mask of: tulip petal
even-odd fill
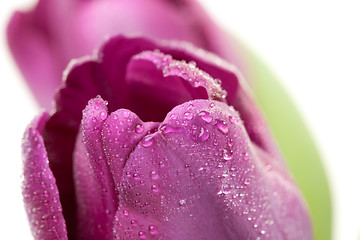
[[[83,112],[83,117],[77,142],[75,149],[74,164],[74,174],[78,212],[78,238],[83,239],[111,239],[112,233],[112,222],[117,206],[117,198],[113,179],[107,164],[106,157],[104,154],[101,140],[100,142],[103,125],[108,116],[106,104],[101,98],[96,98],[89,101],[88,105]]]
[[[195,62],[187,63],[173,59],[170,55],[166,55],[158,51],[145,51],[132,57],[128,65],[126,75],[126,80],[130,90],[131,98],[133,103],[131,109],[138,113],[141,113],[140,117],[146,120],[150,119],[153,120],[162,121],[167,113],[175,106],[192,99],[214,99],[225,102],[226,93],[221,87],[211,76],[195,67]]]
[[[7,36],[10,48],[15,60],[39,103],[48,109],[51,107],[51,100],[53,97],[54,91],[60,82],[54,80],[61,75],[61,71],[57,69],[51,47],[48,41],[46,32],[40,30],[42,28],[36,29],[37,22],[37,18],[42,18],[42,15],[37,16],[33,13],[25,13],[17,12],[12,16],[7,29]]]
[[[125,109],[120,109],[110,114],[105,123],[102,132],[102,139],[104,152],[112,175],[117,188],[121,187],[118,184],[121,180],[123,172],[123,168],[128,157],[136,146],[147,134],[155,129],[159,126],[159,123],[153,122],[142,122],[137,115]]]
[[[58,239],[68,239],[65,222],[62,212],[58,189],[56,185],[56,181],[50,169],[46,151],[41,134],[45,122],[48,118],[48,114],[43,114],[32,122],[24,135],[22,149],[23,149],[24,167],[23,193],[26,211],[28,216],[34,238],[47,240]]]
[[[311,239],[311,225],[304,202],[294,183],[283,166],[264,150],[252,144],[238,115],[232,108],[221,102],[205,100],[194,100],[176,107],[169,113],[157,132],[147,135],[130,155],[126,162],[120,184],[119,207],[115,217],[114,228],[114,238],[119,239],[141,238],[154,239],[254,239],[258,237],[269,239]]]

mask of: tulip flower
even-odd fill
[[[308,131],[294,105],[289,97],[270,71],[266,67],[246,46],[240,46],[239,51],[235,50],[234,46],[224,33],[194,0],[152,0],[144,1],[138,0],[128,1],[106,0],[101,1],[91,0],[86,1],[74,0],[54,1],[40,0],[35,8],[26,12],[16,12],[12,17],[7,30],[8,42],[12,53],[20,69],[38,102],[43,107],[50,110],[55,90],[61,83],[63,70],[71,59],[91,54],[96,47],[107,37],[120,33],[131,35],[140,35],[149,37],[153,39],[176,39],[190,42],[195,45],[218,55],[236,65],[242,72],[253,88],[255,96],[265,114],[292,174],[299,185],[309,205],[316,239],[330,239],[331,221],[331,207],[329,189],[324,170],[321,160]]]
[[[236,68],[210,53],[188,44],[171,41],[153,41],[143,38],[128,38],[120,36],[109,39],[94,56],[73,62],[65,73],[66,80],[56,97],[56,111],[50,114],[44,113],[34,120],[27,129],[23,140],[24,168],[24,200],[33,235],[37,239],[312,239],[312,228],[307,207],[301,194],[289,173],[249,89]]]
[[[233,63],[239,63],[239,56],[235,55],[225,34],[214,24],[212,20],[196,2],[192,0],[169,1],[163,0],[133,0],[129,1],[109,0],[100,1],[92,0],[85,1],[75,0],[54,1],[40,0],[35,8],[26,12],[16,12],[11,19],[7,31],[8,42],[12,53],[20,69],[38,102],[43,107],[50,109],[54,93],[61,83],[62,73],[70,60],[76,58],[91,54],[94,49],[108,36],[119,34],[146,36],[155,39],[176,39],[190,42],[197,46],[217,54]]]

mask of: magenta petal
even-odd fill
[[[55,179],[50,169],[46,151],[41,134],[44,124],[48,117],[46,113],[34,120],[24,134],[22,149],[23,147],[24,170],[23,193],[26,211],[28,216],[34,238],[47,240],[58,239],[68,239],[65,222],[62,212],[61,202],[60,204],[59,194]]]
[[[120,109],[111,114],[106,121],[103,128],[102,133],[103,148],[105,153],[110,170],[117,188],[119,188],[118,182],[120,183],[123,172],[124,165],[130,154],[136,146],[144,136],[154,129],[158,127],[159,123],[151,122],[144,123],[133,113],[128,110],[124,109]]]
[[[74,175],[76,190],[76,196],[78,208],[78,237],[81,239],[111,239],[112,233],[112,225],[113,219],[117,206],[117,198],[114,183],[105,157],[101,140],[101,136],[103,125],[108,115],[106,104],[101,98],[95,98],[90,101],[83,113],[83,118],[75,149]]]
[[[187,63],[173,59],[170,55],[166,55],[158,51],[144,51],[131,58],[127,66],[126,77],[126,82],[129,86],[132,103],[132,110],[138,113],[142,119],[148,119],[162,121],[167,113],[175,106],[192,99],[215,99],[226,102],[226,92],[222,90],[221,86],[209,75],[196,67],[194,62]]]
[[[298,190],[282,165],[261,149],[252,144],[238,115],[231,107],[217,101],[195,100],[176,107],[169,113],[158,131],[145,137],[130,155],[124,168],[124,174],[120,183],[119,208],[115,216],[114,233],[117,239],[141,238],[145,235],[151,239],[255,239],[259,237],[266,239],[311,239],[311,226],[306,207]]]
[[[61,75],[61,71],[57,67],[56,59],[53,58],[51,46],[47,40],[47,34],[40,29],[36,29],[37,19],[35,19],[43,16],[36,16],[32,13],[24,13],[16,12],[12,17],[9,23],[7,31],[7,35],[10,49],[16,62],[34,94],[40,104],[48,109],[51,107],[51,100],[54,94],[54,89],[59,86],[59,81],[57,78]]]
[[[190,92],[193,99],[212,99],[221,101],[225,101],[226,93],[222,89],[220,85],[207,73],[197,68],[195,62],[186,63],[183,61],[173,59],[171,55],[166,55],[158,51],[145,51],[133,57],[129,63],[128,73],[127,78],[134,78],[134,74],[139,74],[131,68],[135,66],[135,70],[141,70],[141,67],[136,67],[136,65],[140,65],[148,63],[152,63],[156,67],[158,71],[162,72],[164,78],[169,77],[176,77],[181,78],[183,84],[187,83],[192,88],[187,88]],[[153,80],[153,75],[158,76],[155,74],[148,73],[146,80],[149,81]],[[205,95],[201,92],[195,90],[203,88],[206,92],[207,95]],[[165,81],[161,79],[161,82]],[[151,84],[155,85],[155,82]]]

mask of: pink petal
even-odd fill
[[[103,148],[112,176],[117,188],[121,187],[117,184],[120,182],[123,172],[123,168],[127,159],[132,151],[145,136],[159,126],[159,123],[151,122],[143,122],[133,113],[125,109],[119,109],[111,114],[106,121],[102,130],[102,138]]]
[[[61,70],[57,68],[56,60],[53,55],[53,50],[48,41],[46,32],[37,26],[37,18],[40,17],[33,13],[23,13],[17,12],[12,16],[7,29],[7,35],[9,46],[14,58],[38,102],[47,109],[50,109],[55,88],[59,85]]]
[[[41,134],[45,122],[48,118],[48,114],[43,114],[32,122],[24,135],[22,149],[23,147],[24,169],[23,194],[24,197],[25,207],[29,220],[34,238],[47,240],[58,239],[68,239],[65,222],[62,212],[58,189],[56,185],[56,181],[49,166],[47,155],[43,140]]]
[[[105,103],[101,98],[91,99],[83,114],[83,118],[75,149],[74,162],[74,173],[78,214],[77,218],[78,222],[78,238],[83,239],[111,239],[112,233],[112,224],[117,206],[117,197],[113,179],[108,166],[105,155],[103,151],[103,146],[100,140],[102,135],[102,129],[107,116],[107,108]]]
[[[254,239],[258,237],[266,239],[311,239],[311,226],[306,207],[298,190],[282,165],[272,159],[269,154],[252,144],[240,119],[238,113],[226,105],[217,101],[195,100],[176,107],[169,113],[157,132],[146,136],[130,155],[124,167],[120,191],[119,207],[115,217],[114,234],[115,239],[145,238],[150,239]]]
[[[170,55],[166,55],[158,51],[145,51],[131,58],[127,66],[126,80],[130,90],[130,96],[132,100],[132,105],[131,110],[139,113],[141,118],[147,120],[151,120],[162,121],[167,113],[175,106],[192,99],[215,99],[225,102],[226,92],[223,91],[221,87],[211,76],[195,67],[195,63],[191,62],[187,63],[173,59]]]

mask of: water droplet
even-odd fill
[[[233,146],[234,140],[230,138],[229,138],[227,142],[228,146],[231,147]]]
[[[154,235],[158,233],[156,226],[152,225],[150,225],[148,229],[148,230],[151,235]]]
[[[233,155],[233,152],[231,150],[227,149],[223,149],[223,159],[227,161],[232,159]]]
[[[123,113],[123,117],[126,118],[128,118],[130,116],[130,112],[128,111],[124,111]]]
[[[159,192],[160,190],[158,186],[154,184],[154,185],[151,186],[151,190],[154,192]]]
[[[153,136],[147,136],[143,139],[142,144],[144,147],[150,147],[153,143],[154,139],[153,141]]]
[[[189,112],[185,112],[184,114],[184,118],[188,120],[194,119],[193,118],[193,113]]]
[[[243,157],[243,159],[244,161],[248,161],[249,159],[249,154],[246,152]]]
[[[135,220],[131,220],[130,224],[131,222],[131,225],[136,226],[137,226],[137,221]]]
[[[124,216],[128,216],[129,214],[127,210],[123,210],[123,212]]]
[[[179,130],[177,129],[176,129],[167,124],[164,124],[160,129],[161,133],[165,134],[170,133],[176,132]]]
[[[198,81],[194,81],[193,84],[194,87],[196,88],[200,86],[200,82]]]
[[[196,62],[192,61],[191,61],[188,63],[191,68],[195,68],[196,66]]]
[[[144,130],[144,126],[140,124],[137,124],[135,128],[136,133],[141,134]]]
[[[170,119],[174,120],[177,119],[177,115],[173,114],[170,116]]]
[[[261,230],[260,234],[261,233],[263,235],[267,232],[265,230]]]
[[[199,114],[200,118],[207,123],[210,123],[212,120],[213,119],[209,112],[205,111],[201,111]]]
[[[156,171],[151,171],[151,177],[154,181],[155,180],[159,178],[159,176]]]
[[[245,186],[246,185],[249,185],[250,183],[250,179],[248,178],[247,177],[244,181]]]
[[[139,174],[135,173],[133,174],[133,178],[137,180],[141,178],[140,177]]]
[[[224,133],[222,134],[227,134],[229,130],[228,127],[228,126],[226,122],[221,120],[217,120],[216,126],[220,132]]]
[[[198,141],[204,142],[209,138],[209,134],[208,129],[201,126],[195,125],[193,125],[192,128],[193,140],[200,140]]]
[[[233,117],[231,116],[229,116],[229,122],[233,124],[234,124],[235,121]]]
[[[107,113],[104,111],[103,110],[100,114],[100,118],[101,120],[105,120],[107,117]]]
[[[145,239],[146,237],[146,233],[142,231],[139,231],[138,235],[141,239]]]
[[[184,206],[186,204],[186,200],[184,199],[183,199],[178,202],[179,206]]]

